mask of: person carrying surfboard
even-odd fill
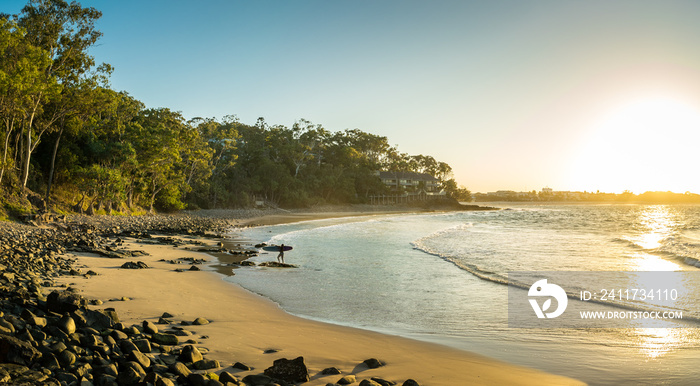
[[[281,244],[279,248],[279,253],[277,257],[278,262],[280,262],[284,264],[284,252],[285,248],[284,244]]]

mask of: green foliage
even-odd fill
[[[1,200],[0,201],[2,208],[0,215],[4,220],[13,218],[18,219],[25,215],[30,214],[32,210],[31,204],[25,199],[15,196],[8,196]]]
[[[446,192],[448,197],[452,198],[458,201],[465,202],[472,202],[472,197],[471,192],[463,186],[458,186],[454,179],[450,179],[443,182],[442,187]]]
[[[363,203],[369,195],[387,193],[387,188],[376,175],[378,170],[410,171],[435,175],[450,196],[461,199],[468,197],[470,192],[454,183],[449,165],[424,155],[407,155],[390,146],[387,138],[355,129],[333,132],[302,118],[290,128],[279,125],[270,126],[262,117],[253,125],[241,123],[233,114],[222,119],[198,118],[186,121],[180,113],[164,108],[149,108],[126,93],[109,89],[108,78],[112,70],[108,64],[97,65],[88,51],[102,35],[94,26],[101,15],[100,11],[62,0],[30,0],[19,16],[0,18],[0,192],[14,191],[17,198],[24,187],[46,189],[46,198],[61,203],[63,208],[94,213],[124,214],[158,210],[175,211],[187,207],[211,208],[251,206],[260,201],[272,206],[299,207],[329,203]],[[4,207],[13,214],[23,213],[22,205],[8,204]]]
[[[166,187],[157,195],[155,204],[160,210],[168,212],[172,212],[180,210],[185,208],[186,206],[181,200],[181,193],[176,185],[170,185]]]

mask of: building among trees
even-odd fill
[[[427,173],[405,172],[379,171],[379,176],[383,183],[393,191],[396,192],[408,192],[413,193],[423,191],[427,193],[434,193],[438,191],[439,187],[439,180],[435,177]]]

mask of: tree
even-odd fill
[[[88,214],[94,214],[95,210],[95,204],[98,203],[98,210],[102,209],[107,202],[107,214],[110,214],[114,203],[122,200],[122,196],[124,191],[123,186],[125,183],[124,177],[120,171],[116,169],[94,164],[87,168],[80,168],[77,174],[77,185],[84,194],[78,204],[78,209],[82,212],[82,203],[85,196],[92,196],[91,200],[88,206]]]
[[[56,98],[61,88],[56,79],[50,72],[51,60],[48,52],[38,47],[29,44],[26,32],[15,23],[5,18],[0,18],[0,50],[3,54],[0,58],[0,110],[2,114],[5,134],[4,139],[2,161],[0,165],[0,183],[6,169],[9,140],[12,133],[18,125],[24,125],[26,129],[25,138],[26,144],[24,154],[22,185],[25,186],[29,171],[29,156],[34,149],[32,141],[32,128],[36,118],[41,112],[42,102]]]
[[[64,131],[68,130],[74,132],[80,130],[90,122],[99,120],[101,112],[111,107],[113,92],[106,88],[106,78],[104,72],[84,79],[68,87],[64,87],[61,98],[46,107],[48,119],[55,122],[56,128],[56,134],[49,169],[45,196],[45,200],[50,206],[50,196],[53,183],[56,164],[56,158]],[[106,72],[110,69],[99,70]]]
[[[471,192],[466,188],[462,186],[458,186],[454,179],[450,179],[444,182],[443,182],[442,186],[446,193],[448,197],[452,198],[459,201],[469,202],[473,200],[472,199]]]
[[[182,209],[184,205],[182,201],[183,195],[189,188],[188,181],[191,181],[192,174],[198,172],[208,164],[211,154],[196,130],[187,124],[179,112],[173,112],[166,108],[143,110],[136,120],[136,124],[131,126],[131,139],[137,155],[139,173],[143,183],[142,187],[149,198],[147,202],[150,212],[154,212],[156,198],[162,191],[165,195],[160,202],[161,208],[168,210]]]
[[[294,164],[294,178],[298,177],[300,170],[316,157],[320,163],[321,157],[320,151],[323,141],[323,136],[327,133],[321,125],[314,126],[309,120],[302,119],[294,123],[292,130],[292,134],[296,144],[295,148],[293,151],[292,160]]]
[[[55,83],[68,87],[78,84],[83,76],[94,66],[94,59],[86,52],[99,38],[102,34],[94,28],[94,22],[101,17],[101,13],[93,8],[83,8],[76,2],[68,3],[62,0],[31,0],[22,10],[18,24],[26,30],[25,41],[31,46],[42,49],[48,54],[48,65],[43,69],[45,77],[44,87],[27,94],[31,100],[29,109],[25,110],[24,117],[26,147],[24,151],[23,165],[22,186],[27,186],[31,156],[42,136],[64,112],[60,109],[55,110],[52,116],[44,118],[41,127],[35,127],[35,119],[41,111],[41,104],[58,97],[52,87]]]

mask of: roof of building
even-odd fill
[[[398,172],[380,171],[379,176],[382,179],[403,179],[407,180],[430,181],[438,181],[438,179],[431,175],[426,173],[406,172]]]

